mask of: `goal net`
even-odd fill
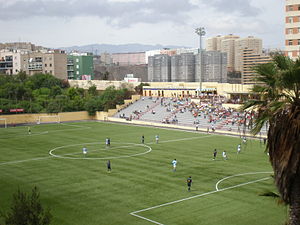
[[[0,118],[0,128],[4,128],[2,127],[7,128],[7,122],[6,118]]]
[[[60,123],[60,116],[56,115],[52,115],[54,116],[39,116],[37,122],[37,124],[46,123]]]

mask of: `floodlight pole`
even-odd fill
[[[202,65],[203,67],[202,62],[203,61],[202,58],[203,54],[202,53],[202,37],[205,36],[206,32],[205,33],[205,28],[203,27],[198,27],[200,28],[196,28],[195,31],[196,34],[199,35],[200,41],[199,45],[199,49],[198,51],[200,59],[199,60],[199,99],[200,97],[200,96],[202,92]]]

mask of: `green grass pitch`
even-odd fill
[[[19,187],[29,193],[34,185],[40,189],[42,203],[50,208],[53,216],[52,224],[59,225],[149,225],[153,224],[178,225],[282,225],[287,218],[286,206],[278,205],[276,199],[259,196],[262,192],[275,190],[272,178],[269,173],[256,173],[272,171],[263,144],[255,140],[248,140],[247,145],[242,145],[241,154],[236,154],[241,138],[174,130],[96,122],[80,122],[61,124],[42,124],[31,127],[32,135],[27,134],[27,127],[0,128],[0,210],[8,211],[13,195]],[[193,182],[191,192],[187,191],[186,179],[192,175]],[[176,172],[172,171],[171,161],[176,158],[178,162]],[[112,173],[107,173],[106,162],[111,159]],[[111,138],[111,148],[105,148],[105,137]],[[228,160],[222,160],[222,150],[227,150]],[[218,150],[217,160],[212,160],[214,147]],[[81,150],[85,145],[89,151],[85,158]],[[141,145],[141,134],[145,135],[145,145]],[[218,186],[220,191],[216,191],[216,183],[227,176]],[[159,143],[155,144],[155,137],[158,133],[160,138]],[[240,176],[232,175],[245,174]]]

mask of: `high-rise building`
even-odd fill
[[[171,59],[169,55],[166,55],[162,54],[160,55],[150,56],[148,60],[148,80],[152,82],[167,82],[171,81]]]
[[[227,53],[227,69],[229,72],[236,71],[241,71],[242,69],[242,59],[243,49],[247,48],[249,49],[253,49],[253,51],[259,54],[262,53],[262,41],[261,39],[250,36],[246,38],[241,38],[238,36],[232,34],[228,34],[230,35],[212,37],[207,39],[206,42],[206,50],[209,51],[219,51]]]
[[[200,78],[200,70],[201,72],[201,80],[204,82],[227,82],[227,58],[226,53],[222,53],[219,51],[202,51],[202,53],[195,54],[191,53],[185,53],[178,55],[168,56],[170,55],[159,55],[149,56],[148,63],[148,80],[155,82],[166,82],[170,81],[175,82],[199,82]]]
[[[195,55],[192,53],[183,53],[183,54],[171,56],[171,81],[174,82],[194,82],[195,80]]]
[[[90,53],[71,53],[67,58],[67,65],[68,79],[83,80],[90,80],[94,79],[94,72],[93,55]]]
[[[235,54],[234,52],[235,58],[235,64],[234,69],[235,67],[235,71],[242,71],[243,61],[243,53],[244,49],[250,49],[252,50],[254,54],[261,54],[262,52],[262,39],[256,38],[252,36],[248,36],[247,38],[240,38],[235,40]]]
[[[285,22],[285,45],[286,55],[294,59],[298,57],[300,54],[300,0],[285,0],[285,9],[286,13]]]
[[[195,61],[196,66],[195,69],[195,81],[198,82],[200,81],[200,73],[201,75],[201,81],[204,82],[213,82],[226,83],[227,81],[227,53],[223,53],[219,51],[203,51],[203,52],[196,55],[195,56],[196,60]]]
[[[252,49],[244,49],[243,52],[243,64],[241,73],[242,77],[242,84],[250,85],[251,84],[256,84],[258,83],[256,79],[257,75],[253,70],[253,67],[260,64],[265,64],[271,62],[271,58],[270,55],[266,54],[258,54]]]

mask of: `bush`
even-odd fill
[[[13,201],[11,207],[11,211],[7,213],[1,212],[1,217],[4,218],[5,225],[49,225],[51,221],[52,217],[49,209],[45,210],[44,209],[40,201],[40,195],[37,187],[33,187],[31,196],[19,190],[13,195]]]

